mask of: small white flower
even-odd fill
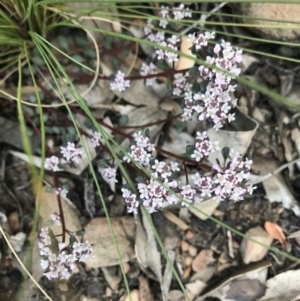
[[[228,121],[229,123],[235,120],[235,113],[231,114],[228,114]]]
[[[45,169],[49,170],[54,171],[54,172],[59,171],[59,167],[58,166],[59,162],[59,158],[55,156],[51,156],[51,157],[45,159],[45,161],[44,165]]]
[[[125,73],[124,73],[119,70],[116,75],[113,83],[110,84],[111,88],[112,91],[116,90],[120,92],[122,92],[126,90],[126,88],[130,87],[130,80],[125,80]]]
[[[53,222],[57,225],[60,226],[61,224],[60,216],[55,213],[51,214],[50,213],[50,217]]]

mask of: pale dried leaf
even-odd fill
[[[162,102],[160,103],[160,107],[162,107],[164,102],[168,101],[170,99],[166,97],[169,92],[166,81],[166,77],[158,77],[157,80],[154,81],[151,87],[153,92],[157,95],[162,99]]]
[[[284,208],[293,210],[294,214],[300,217],[300,208],[296,200],[293,195],[290,191],[283,177],[277,171],[283,170],[281,169],[288,166],[285,165],[277,169],[277,164],[273,159],[258,157],[253,160],[254,162],[251,167],[254,172],[261,176],[257,176],[251,175],[250,179],[250,183],[257,183],[262,182],[268,199],[271,202],[281,202]],[[293,165],[296,161],[288,163]]]
[[[165,217],[173,223],[177,225],[181,230],[186,230],[190,227],[188,225],[174,214],[170,211],[168,210],[164,210],[163,213]]]
[[[200,280],[196,280],[193,282],[189,283],[186,285],[186,289],[188,293],[190,299],[192,300],[200,294],[207,286],[208,285]]]
[[[299,285],[300,281],[300,270],[292,270],[279,274],[272,278],[267,280],[266,284],[267,288],[266,293],[262,298],[258,299],[258,301],[289,301],[300,293],[300,289]]]
[[[218,298],[223,301],[232,301],[232,299],[227,298],[227,294],[230,293],[230,289],[232,282],[236,281],[247,280],[254,280],[259,281],[263,285],[267,277],[268,268],[271,264],[267,261],[257,263],[248,265],[244,267],[239,271],[237,275],[230,277],[219,285],[218,287],[198,298],[194,301],[204,301],[208,297],[213,297]],[[241,300],[245,301],[248,299],[243,299],[243,295],[241,298],[234,300]]]
[[[101,80],[99,80],[93,88],[86,94],[83,97],[88,107],[95,108],[100,107],[112,101],[114,97],[114,93],[111,90],[109,81]],[[78,92],[82,95],[84,92],[88,90],[90,85],[88,84],[75,84],[76,88]],[[64,85],[62,85],[62,89],[61,87],[63,93],[70,101],[75,99],[73,95],[68,88]]]
[[[291,239],[289,238],[295,238],[300,237],[300,230],[299,230],[295,232],[294,232],[287,236],[287,238]]]
[[[180,290],[171,290],[168,294],[168,301],[184,301],[185,299],[183,292]]]
[[[19,89],[16,87],[0,87],[0,92],[1,98],[12,100],[12,98],[8,96],[11,95],[15,98],[17,98],[18,92]],[[21,91],[23,100],[29,100],[30,96],[35,95],[36,91],[40,91],[40,89],[39,87],[29,86],[22,86]]]
[[[42,164],[42,162],[41,157],[33,156],[29,157],[27,154],[15,151],[9,151],[9,153],[18,158],[28,163],[29,164],[33,163],[36,167],[41,168]],[[62,168],[58,168],[58,171],[63,171],[63,169]],[[47,170],[49,171],[50,169],[45,168],[45,170]]]
[[[92,108],[105,109],[114,111],[119,113],[122,115],[126,115],[128,114],[135,109],[136,109],[136,107],[131,105],[122,105],[111,103],[113,104],[94,104],[89,106]]]
[[[103,273],[105,279],[109,285],[112,290],[114,291],[118,289],[119,285],[122,280],[122,275],[119,266],[114,266],[112,267],[102,267],[101,269]]]
[[[160,102],[162,98],[162,97],[157,95],[150,86],[145,86],[142,80],[136,80],[131,82],[130,86],[125,92],[113,91],[115,95],[121,98],[122,98],[129,103],[133,105],[138,106],[144,105],[150,108],[158,108]]]
[[[236,120],[228,125],[230,130],[220,130],[216,131],[212,129],[207,130],[208,134],[211,141],[219,141],[220,151],[216,151],[210,154],[209,160],[212,164],[216,164],[216,159],[222,160],[222,148],[227,147],[236,151],[243,155],[244,155],[248,148],[251,143],[252,139],[255,134],[258,127],[258,123],[254,120],[237,111],[236,114]]]
[[[133,34],[134,37],[138,38],[142,38],[146,35],[145,34],[143,30],[142,27],[133,25],[129,27],[129,31]],[[149,45],[145,45],[144,43],[140,43],[140,46],[141,48],[147,56],[152,57],[152,56],[155,52],[155,51],[154,47]],[[144,22],[143,26],[146,26],[146,22]]]
[[[242,75],[253,63],[259,62],[259,60],[255,57],[252,55],[245,53],[243,53],[242,56],[242,60],[240,64],[241,70]]]
[[[209,215],[210,217],[218,206],[220,202],[215,198],[211,198],[189,207],[189,211],[191,212],[202,220],[206,220],[208,217]],[[201,211],[205,213],[207,215],[205,215],[198,211]]]
[[[81,25],[85,27],[95,28],[99,28],[103,30],[121,32],[121,26],[119,21],[113,21],[108,18],[93,18],[90,16],[89,18],[77,18],[76,21]],[[91,16],[92,15],[92,11],[95,10],[99,9],[99,5],[96,3],[90,3],[92,2],[84,3],[83,2],[77,3],[73,2],[69,2],[68,5],[70,8],[74,8],[75,10],[82,9],[91,10]],[[94,37],[97,42],[99,42],[103,41],[103,34],[93,30],[89,30],[90,34]],[[114,7],[110,7],[104,10],[107,16],[111,14],[116,14],[116,10]],[[104,12],[103,7],[101,8],[102,12]]]
[[[233,281],[230,285],[229,289],[226,295],[226,300],[238,300],[249,301],[256,300],[265,294],[266,289],[264,285],[257,280],[255,279],[247,279],[245,280],[241,280]]]
[[[42,225],[49,227],[52,231],[54,235],[58,235],[62,234],[62,226],[54,224],[50,225],[47,225],[47,221],[51,220],[50,215],[54,213],[59,214],[60,212],[58,203],[57,196],[53,188],[53,192],[48,192],[46,187],[44,187],[41,194],[40,199],[41,200],[39,210],[39,214],[42,219]],[[66,229],[71,232],[75,232],[82,229],[79,219],[79,213],[74,205],[69,199],[61,197],[62,206],[65,222]],[[66,232],[66,240],[68,243],[70,235]],[[62,237],[59,236],[55,239],[61,241]]]
[[[177,102],[169,98],[165,100],[160,104],[160,108],[165,111],[171,112],[175,115],[177,115],[183,113],[182,107]]]
[[[30,270],[31,274],[36,281],[39,282],[39,281],[43,275],[44,271],[40,263],[41,261],[40,250],[38,244],[38,240],[37,238],[34,242],[32,253],[31,261],[32,263],[31,268]],[[24,297],[24,301],[26,301],[33,300],[32,295],[34,295],[36,286],[34,282],[33,282],[30,277],[27,281],[26,286],[26,290],[24,290],[25,295]]]
[[[182,148],[188,145],[193,145],[195,141],[195,139],[190,135],[184,132],[180,133],[174,128],[172,128],[169,132],[168,138],[164,143],[162,146],[162,149],[177,155],[181,155],[181,154],[185,153],[185,148]]]
[[[141,124],[142,125],[155,122],[159,120],[165,119],[167,116],[167,112],[160,109],[151,108],[147,107],[141,107],[129,113],[128,116],[129,122],[128,120],[127,126],[137,126],[137,128],[131,129],[124,129],[124,132],[129,133],[136,131],[141,128]],[[156,137],[156,136],[161,129],[164,123],[154,125],[146,127],[148,128],[150,132],[150,136],[151,138]]]
[[[161,285],[162,281],[162,272],[161,259],[160,261],[161,255],[159,251],[158,251],[156,239],[150,224],[146,216],[142,213],[136,216],[136,243],[135,248],[138,261],[141,267],[146,272],[148,267],[154,274],[154,279],[158,280]],[[147,251],[151,249],[151,252]]]
[[[244,263],[247,264],[251,262],[255,262],[260,260],[264,258],[268,251],[268,247],[272,244],[273,240],[274,239],[270,236],[268,234],[262,227],[258,226],[248,230],[245,234],[247,236],[267,246],[267,247],[265,247],[256,243],[256,242],[243,238],[242,245],[241,243],[240,249],[243,260]]]
[[[117,265],[119,264],[119,258],[114,244],[112,235],[106,218],[94,218],[85,226],[84,233],[84,240],[89,240],[93,247],[93,252],[94,258],[86,262],[87,268],[105,267]],[[134,251],[132,246],[134,238],[134,228],[135,230],[134,219],[131,217],[124,217],[120,218],[110,218],[115,236],[120,252],[122,261],[127,262],[135,257]]]
[[[17,234],[13,235],[11,235],[8,237],[9,241],[13,248],[17,253],[22,251],[23,249],[24,244],[27,237],[25,233],[23,232],[18,232]]]
[[[163,296],[164,300],[167,300],[167,296],[170,288],[173,274],[172,267],[174,264],[175,256],[175,252],[172,250],[167,250],[168,256],[170,260],[172,265],[169,264],[169,261],[167,264],[165,269],[161,286],[161,289],[163,293]]]
[[[72,165],[68,163],[62,164],[61,167],[66,171],[75,175],[80,175],[93,159],[95,158],[97,154],[94,146],[91,141],[91,139],[86,137],[87,136],[82,136],[82,140],[87,152],[87,155],[82,146],[79,147],[83,149],[83,154],[81,158],[78,163],[73,162]]]
[[[0,133],[0,143],[3,142],[13,146],[18,149],[24,150],[23,149],[23,143],[22,136],[20,130],[20,126],[19,122],[16,122],[9,119],[7,119],[1,116]],[[29,136],[30,143],[33,150],[34,150],[38,147],[40,147],[40,138],[38,135],[34,135],[30,137]]]

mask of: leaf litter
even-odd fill
[[[240,106],[236,113],[236,118],[231,127],[217,132],[208,130],[210,139],[219,141],[221,147],[228,146],[253,159],[252,179],[258,187],[252,199],[235,204],[208,199],[195,206],[199,210],[205,212],[207,216],[191,207],[181,209],[175,206],[164,211],[164,215],[172,224],[172,232],[165,229],[160,234],[172,262],[183,280],[190,299],[200,301],[209,296],[225,300],[291,300],[300,293],[297,285],[299,273],[289,260],[281,257],[276,262],[268,249],[235,234],[228,235],[207,217],[215,216],[226,224],[267,245],[274,244],[283,250],[286,240],[293,245],[292,255],[299,256],[300,250],[297,238],[299,208],[297,196],[299,166],[290,163],[288,177],[285,170],[275,175],[270,174],[286,161],[291,162],[299,156],[298,116],[286,118],[288,128],[277,132],[276,127],[284,128],[282,120],[276,120],[276,110],[257,92],[240,89]],[[95,257],[83,267],[79,265],[74,277],[81,287],[90,287],[81,294],[81,300],[92,300],[92,281],[108,289],[94,291],[98,299],[106,296],[109,301],[112,295],[120,300],[185,300],[174,279],[170,265],[166,262],[147,219],[141,212],[136,217],[126,216],[124,208],[117,203],[121,200],[119,184],[109,182],[103,177],[98,177],[109,212],[115,212],[111,220],[122,258],[131,288],[130,298],[126,295],[120,272],[119,261],[99,197],[95,190],[92,198],[84,198],[79,188],[84,186],[82,180],[87,172],[88,160],[84,157],[81,165],[70,166],[66,165],[59,167],[73,182],[73,188],[78,197],[78,209],[70,200],[63,198],[63,205],[69,230],[84,228],[84,237],[94,245]],[[136,80],[126,92],[109,91],[109,82],[99,80],[99,84],[85,96],[85,101],[96,116],[105,117],[102,121],[114,128],[119,127],[127,134],[132,133],[142,125],[149,123],[150,135],[162,149],[180,155],[184,153],[182,145],[193,144],[194,131],[204,129],[201,123],[189,122],[180,134],[176,129],[176,122],[159,122],[174,114],[182,113],[179,103],[168,94],[166,83],[156,83],[158,88],[145,87],[142,80]],[[242,69],[252,81],[260,82],[264,77],[264,84],[276,90],[275,84],[280,83],[281,93],[296,103],[300,95],[293,77],[262,70],[263,61],[252,55],[243,55]],[[18,133],[10,129],[0,136],[1,143],[12,144],[14,148],[9,153],[29,163],[28,157],[23,152]],[[43,223],[47,223],[49,213],[58,210],[55,193],[44,189],[40,213]],[[137,61],[129,75],[137,75],[137,68],[143,61],[137,53],[131,52],[126,59],[120,61],[122,70],[128,71],[128,62],[136,57]],[[82,136],[92,160],[107,159],[101,152],[95,152],[87,137]],[[103,75],[110,76],[117,71],[104,58],[101,62]],[[191,68],[194,62],[181,56],[175,69]],[[120,32],[120,22],[111,23],[98,19],[97,24]],[[92,130],[84,124],[85,118],[76,114],[76,120],[81,129],[92,135]],[[184,35],[181,42],[181,50],[187,54],[191,54],[187,40]],[[41,276],[41,270],[33,263],[32,272],[38,280]],[[212,165],[222,153],[215,152],[206,163]],[[127,115],[127,121],[123,128],[116,121],[120,116]],[[92,202],[95,207],[90,215],[83,202]],[[150,57],[153,49],[142,46],[143,52]],[[41,167],[40,156],[34,156],[34,165]],[[13,209],[8,201],[3,206],[8,213]],[[193,173],[193,166],[187,165],[188,179]],[[75,83],[80,92],[89,86]],[[234,275],[243,261],[246,267]],[[276,288],[285,286],[289,288],[283,293]],[[135,36],[141,36],[136,29],[130,28]],[[95,35],[99,42],[103,42],[103,35]],[[20,199],[23,206],[27,201],[23,195]],[[58,233],[54,225],[49,225],[53,232]],[[33,254],[34,262],[38,256],[36,249]],[[122,143],[128,146],[129,141],[123,138]],[[11,240],[18,234],[11,231]],[[8,175],[10,181],[18,176]],[[25,248],[22,244],[19,248],[20,253]],[[19,186],[14,191],[25,189]],[[90,184],[89,192],[95,188]],[[14,142],[8,136],[15,136]],[[289,116],[289,112],[285,112],[283,116]],[[67,98],[73,97],[65,92]],[[269,179],[263,178],[270,173]],[[174,228],[177,236],[174,240]]]

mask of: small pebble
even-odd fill
[[[124,270],[126,274],[128,273],[130,269],[130,265],[128,263],[124,263],[123,266],[124,266]]]
[[[195,272],[199,272],[204,269],[215,261],[215,260],[213,257],[213,252],[210,250],[202,249],[199,253],[194,259],[192,263],[192,268]]]
[[[64,292],[68,291],[68,284],[65,282],[61,282],[60,281],[59,286],[60,291]]]
[[[181,248],[183,252],[189,251],[188,250],[190,245],[188,245],[190,244],[185,241],[181,241]]]
[[[187,239],[192,239],[194,237],[194,233],[192,231],[188,230],[186,233],[186,235],[185,235]]]
[[[192,263],[192,258],[190,257],[186,257],[185,260],[185,266],[190,266]]]
[[[189,253],[192,257],[195,257],[197,254],[197,248],[193,246],[190,245],[188,249]]]
[[[112,291],[108,286],[106,289],[106,297],[108,298],[112,296]]]
[[[189,277],[191,273],[192,270],[191,266],[188,266],[185,270],[183,275],[182,278],[185,279]]]
[[[139,301],[139,291],[137,290],[132,290],[130,294],[131,300],[128,295],[125,297],[124,301],[131,301],[129,300],[134,301]]]

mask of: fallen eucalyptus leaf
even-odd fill
[[[116,250],[111,232],[106,218],[93,218],[85,227],[83,240],[89,240],[93,247],[93,253],[94,257],[85,263],[88,268],[105,267],[113,266],[119,264],[119,258]],[[110,218],[116,241],[118,245],[121,257],[123,263],[127,262],[135,258],[133,247],[134,235],[135,230],[134,219],[131,217],[122,217],[120,218]]]
[[[209,160],[211,164],[215,164],[217,159],[222,160],[222,148],[227,147],[236,151],[243,155],[244,155],[247,150],[258,127],[258,123],[254,120],[245,115],[238,111],[236,111],[236,120],[228,125],[229,130],[220,130],[216,131],[212,129],[207,130],[208,136],[211,141],[219,141],[220,150],[214,152],[209,155]]]
[[[195,299],[195,301],[205,301],[207,297],[213,297],[218,298],[223,301],[249,300],[244,297],[244,292],[241,290],[238,298],[234,299],[230,299],[231,295],[230,294],[230,288],[234,286],[234,282],[239,281],[245,280],[249,280],[249,286],[252,280],[258,281],[260,284],[264,284],[267,276],[268,267],[271,265],[268,261],[263,261],[257,263],[251,264],[241,268],[236,274],[231,276],[214,289],[208,292],[202,296]]]
[[[58,235],[62,234],[62,226],[54,223],[48,226],[47,222],[51,219],[50,215],[54,213],[58,214],[60,213],[58,204],[57,195],[54,190],[49,191],[46,186],[44,187],[41,194],[40,199],[39,214],[42,219],[42,225],[49,227],[52,231],[54,235]],[[74,205],[69,199],[61,197],[61,202],[64,216],[65,224],[66,229],[71,232],[75,232],[82,229],[79,219],[79,213]],[[66,241],[69,242],[70,235],[66,232]],[[56,239],[61,242],[62,236],[58,236]],[[80,236],[76,237],[80,240]]]
[[[251,175],[249,183],[257,183],[262,182],[267,197],[270,202],[281,202],[284,208],[293,210],[295,215],[300,216],[300,208],[297,201],[293,195],[290,191],[282,175],[278,174],[281,170],[289,165],[295,164],[298,160],[289,163],[284,165],[279,168],[274,160],[267,158],[257,157],[253,159],[254,162],[251,167],[253,171],[260,176]]]
[[[267,280],[265,284],[267,288],[265,295],[261,298],[257,301],[289,301],[296,296],[300,294],[300,289],[299,285],[300,281],[300,269],[296,270],[292,270],[279,274],[272,278]]]

